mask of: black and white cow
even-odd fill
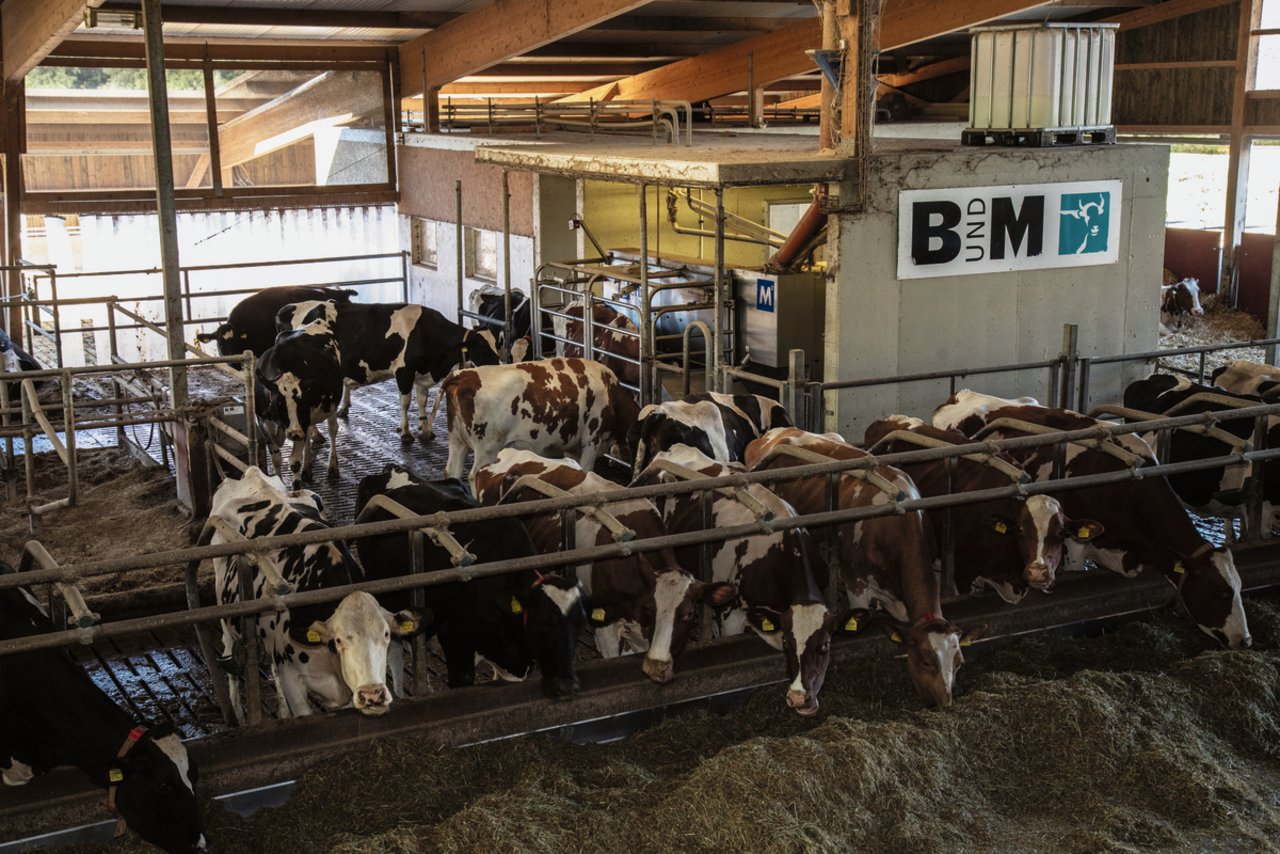
[[[1179,282],[1161,287],[1161,299],[1159,333],[1163,336],[1168,335],[1182,328],[1185,316],[1203,316],[1204,310],[1200,301],[1199,281],[1195,278],[1186,278]]]
[[[393,615],[367,593],[355,592],[338,602],[262,613],[258,620],[259,636],[278,689],[280,717],[310,715],[309,695],[315,695],[326,708],[338,708],[351,703],[364,714],[386,713],[393,698],[385,683],[391,639],[410,636],[421,629],[421,615],[407,610]],[[210,517],[223,520],[247,540],[329,527],[321,518],[320,498],[310,491],[286,492],[281,481],[251,466],[240,480],[225,480],[214,494]],[[258,554],[258,560],[267,563],[298,592],[354,584],[365,577],[344,543],[328,541],[316,544],[280,548]],[[266,577],[256,564],[234,558],[215,558],[215,591],[219,603],[240,601],[239,571],[251,573],[254,598],[262,598]],[[222,620],[222,659],[233,662],[239,638],[239,621]],[[240,714],[238,678],[231,678],[233,705]],[[214,534],[211,543],[226,542],[221,533]]]
[[[966,389],[962,389],[954,393],[942,404],[936,408],[932,416],[932,425],[938,429],[956,431],[966,436],[971,436],[985,425],[987,413],[994,409],[1012,406],[1042,406],[1035,398],[1025,396],[1013,399],[1008,399]]]
[[[697,449],[718,462],[742,462],[747,444],[772,429],[791,426],[792,422],[785,408],[778,402],[759,395],[734,395],[709,392],[689,395],[681,400],[646,405],[640,412],[639,418],[626,439],[632,451],[634,476],[638,476],[657,454],[678,444],[684,444]]]
[[[335,302],[318,302],[315,309],[299,320],[301,326],[279,334],[275,344],[264,352],[256,365],[257,385],[255,399],[263,435],[277,472],[281,472],[279,450],[281,433],[292,441],[290,460],[291,483],[295,489],[311,478],[315,444],[320,442],[319,423],[327,420],[329,431],[329,476],[338,476],[337,435],[337,415],[344,391],[340,370],[340,355],[335,331],[336,313]]]
[[[6,785],[20,785],[57,766],[71,765],[80,768],[94,785],[107,790],[119,817],[143,839],[171,854],[190,854],[207,850],[203,822],[195,790],[198,772],[180,739],[167,724],[151,728],[139,726],[128,713],[115,705],[63,648],[0,656],[0,775]],[[43,608],[24,587],[0,589],[0,641],[48,633],[54,628]],[[0,560],[0,574],[13,573],[12,567]]]
[[[198,334],[195,339],[200,343],[215,343],[221,356],[237,355],[247,351],[259,356],[274,344],[277,332],[276,315],[284,305],[313,300],[331,300],[345,305],[356,294],[355,290],[309,286],[284,286],[267,288],[240,301],[230,312],[227,320],[212,332]]]
[[[532,305],[528,297],[522,290],[513,288],[511,294],[512,308],[512,342],[509,349],[505,337],[505,291],[497,286],[485,286],[474,291],[469,295],[468,302],[471,311],[497,322],[491,323],[475,320],[472,329],[486,339],[494,351],[500,353],[507,351],[507,361],[512,362],[525,361],[531,340],[532,320]]]
[[[1170,475],[1167,480],[1183,503],[1200,514],[1232,517],[1241,516],[1246,484],[1257,472],[1260,464],[1263,475],[1263,531],[1270,530],[1276,508],[1280,508],[1280,461],[1273,460],[1239,466],[1225,466]],[[1190,415],[1232,408],[1211,400],[1190,400],[1197,395],[1204,394],[1228,398],[1250,406],[1264,405],[1265,401],[1256,395],[1229,393],[1218,387],[1201,385],[1175,376],[1156,374],[1128,385],[1124,394],[1124,406],[1160,416],[1179,406],[1174,415]],[[1234,449],[1218,439],[1188,431],[1176,430],[1170,434],[1167,461],[1172,463],[1226,456]],[[1215,427],[1242,440],[1251,440],[1254,430],[1254,419],[1219,420]],[[1268,419],[1266,442],[1268,448],[1280,447],[1280,416]],[[1157,437],[1154,432],[1138,434],[1154,447]]]
[[[716,627],[722,635],[738,635],[750,628],[768,644],[784,653],[788,680],[786,703],[801,715],[815,714],[830,658],[830,642],[838,621],[828,610],[813,570],[821,564],[813,538],[805,528],[789,528],[713,544],[710,567],[712,580],[737,586],[739,598],[717,612]],[[723,464],[688,446],[680,444],[658,454],[632,486],[678,482],[684,478],[663,465],[680,466],[703,477],[720,477],[744,471],[743,466]],[[669,534],[703,530],[701,495],[692,492],[664,497],[659,502]],[[756,510],[732,495],[712,493],[713,527],[720,528],[759,523]],[[750,484],[741,491],[778,520],[797,515],[790,505],[761,484]],[[693,546],[676,550],[677,560],[685,567],[697,566],[699,547]]]
[[[642,670],[650,680],[663,684],[674,677],[674,664],[687,643],[697,606],[701,603],[719,608],[737,596],[736,586],[728,583],[704,583],[682,568],[671,549],[667,548],[582,564],[575,569],[589,597],[597,647],[603,657],[620,656],[624,643],[633,651],[645,653]],[[527,479],[534,479],[569,493],[586,495],[617,490],[617,486],[565,459],[551,460],[526,450],[503,449],[492,464],[483,466],[475,473],[476,495],[484,504],[541,499],[541,492],[521,487]],[[601,506],[639,539],[663,536],[667,531],[657,506],[646,498],[607,503]],[[540,553],[556,553],[563,549],[562,513],[541,514],[524,519],[530,535]],[[613,543],[613,535],[595,514],[578,513],[574,527],[574,541],[579,548]]]
[[[450,688],[474,684],[477,661],[486,660],[500,678],[513,681],[525,679],[536,661],[541,672],[543,693],[552,698],[575,695],[579,688],[575,656],[577,634],[587,621],[588,598],[578,580],[527,571],[426,587],[424,599],[432,617],[425,631],[438,637],[445,656]],[[389,463],[381,473],[363,478],[358,487],[357,514],[376,496],[383,495],[419,515],[480,507],[458,479],[423,481],[402,467]],[[531,556],[537,552],[520,520],[505,518],[451,525],[449,533],[482,563]],[[387,566],[403,570],[412,560],[406,535],[388,534],[356,540],[356,550],[372,578]],[[450,553],[429,539],[424,542],[424,564],[427,572],[451,567]],[[368,521],[396,518],[380,509]]]
[[[1249,395],[1255,394],[1272,403],[1280,389],[1280,368],[1267,364],[1238,359],[1212,372],[1211,379],[1213,384],[1232,393]]]

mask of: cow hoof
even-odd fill
[[[428,430],[429,431],[423,431],[418,434],[418,441],[423,444],[428,444],[434,441],[435,437],[433,432]]]
[[[328,467],[327,472],[329,479],[338,479],[340,475],[338,467]]]
[[[403,445],[411,445],[414,441],[414,437],[412,433],[406,432],[400,434],[400,440]]]
[[[349,409],[340,409],[335,413],[338,418],[345,420],[347,420],[349,415]]]

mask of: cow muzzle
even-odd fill
[[[286,435],[288,439],[295,442],[302,441],[306,435],[304,430],[291,428],[286,431]]]
[[[1045,563],[1036,561],[1026,566],[1025,577],[1028,584],[1035,589],[1046,590],[1053,586],[1055,574]]]
[[[1249,649],[1252,645],[1252,636],[1247,634],[1238,638],[1234,638],[1229,641],[1229,647],[1233,649]]]
[[[790,708],[802,716],[810,716],[814,714],[818,711],[819,705],[816,698],[810,699],[809,692],[802,690],[792,689],[787,692],[787,703]]]
[[[651,680],[660,684],[663,684],[670,681],[674,675],[673,663],[668,660],[661,660],[650,658],[645,658],[642,669],[645,675]]]
[[[366,714],[381,714],[387,711],[391,701],[390,693],[384,684],[362,686],[354,693],[354,704],[357,709]]]

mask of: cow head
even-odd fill
[[[962,648],[981,636],[985,629],[985,624],[963,629],[946,620],[928,614],[910,626],[890,620],[882,621],[886,634],[893,642],[906,647],[908,675],[920,699],[930,707],[948,706],[951,702],[955,676],[963,663]]]
[[[115,804],[120,816],[132,830],[148,842],[172,854],[190,854],[207,850],[201,813],[194,789],[197,779],[197,769],[189,758],[185,747],[169,725],[163,725],[146,731],[140,740],[110,768],[107,783],[115,783]]]
[[[542,692],[549,698],[569,697],[578,693],[580,686],[576,670],[576,650],[578,634],[587,621],[588,601],[584,588],[577,580],[555,576],[541,576],[530,591],[519,596],[517,601],[522,604],[525,632],[542,674]]]
[[[334,299],[327,300],[307,300],[285,305],[278,310],[275,316],[275,325],[277,332],[286,332],[312,324],[320,324],[331,332],[336,329],[338,313],[338,302]]]
[[[1252,643],[1241,598],[1241,583],[1231,552],[1225,548],[1215,548],[1193,557],[1174,561],[1170,580],[1177,587],[1180,600],[1201,630],[1233,649],[1248,648]]]
[[[341,678],[352,694],[354,707],[365,714],[380,714],[387,711],[392,701],[392,693],[385,683],[387,668],[387,652],[392,638],[406,638],[418,632],[423,624],[419,614],[407,610],[394,614],[381,607],[372,595],[357,591],[343,599],[328,619],[311,623],[306,636],[308,644],[324,644],[337,656]]]
[[[722,607],[737,596],[737,586],[726,583],[707,583],[699,581],[677,564],[668,549],[657,553],[657,570],[646,555],[640,555],[640,569],[647,588],[637,605],[635,619],[649,645],[642,667],[646,676],[656,683],[667,683],[674,677],[674,659],[680,655],[687,644],[698,605],[705,604],[713,608]],[[628,615],[612,612],[608,608],[592,607],[592,622],[599,625],[626,619]]]
[[[781,648],[784,653],[789,683],[786,698],[789,707],[803,716],[815,715],[819,707],[818,697],[824,682],[830,659],[830,643],[837,626],[836,617],[820,602],[802,602],[793,604],[781,614],[767,609],[751,608],[748,612],[748,621],[752,628],[771,645]]]
[[[1071,539],[1084,544],[1101,535],[1105,529],[1100,523],[1088,519],[1068,520],[1057,499],[1043,495],[1035,495],[1027,499],[1020,507],[1016,519],[1000,512],[987,518],[986,525],[997,537],[1015,537],[1023,569],[1023,578],[1027,585],[1035,589],[1046,590],[1051,589],[1063,560],[1065,541]]]
[[[305,439],[312,423],[313,411],[335,408],[342,397],[342,376],[336,356],[325,344],[333,339],[331,335],[309,336],[294,333],[277,339],[277,344],[264,353],[257,366],[257,378],[267,391],[268,404],[263,415],[283,427],[288,438],[295,442]]]
[[[502,363],[496,348],[490,344],[493,339],[492,334],[487,335],[471,330],[465,330],[459,345],[459,364],[481,366],[496,365]]]
[[[247,334],[241,332],[229,323],[224,322],[211,333],[198,333],[195,340],[199,343],[216,343],[219,355],[226,356],[239,355],[247,349],[246,344]]]

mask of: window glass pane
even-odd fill
[[[412,227],[412,260],[414,264],[436,269],[437,263],[436,222],[419,217],[415,217],[411,219]]]
[[[1263,0],[1261,24],[1261,27],[1265,29],[1280,29],[1280,0]]]
[[[1258,45],[1256,73],[1254,89],[1280,89],[1280,35],[1271,35],[1258,37]]]

